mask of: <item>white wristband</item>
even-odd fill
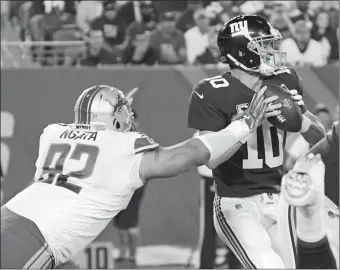
[[[217,132],[213,132],[198,136],[195,138],[202,141],[209,150],[211,154],[210,160],[214,160],[226,152],[238,142],[243,139],[249,134],[250,130],[247,124],[241,121],[235,120],[225,128]]]
[[[300,131],[300,133],[304,133],[308,131],[311,125],[311,121],[307,116],[303,115],[302,116],[302,125]]]

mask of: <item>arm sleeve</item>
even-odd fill
[[[221,109],[219,108],[217,103],[215,99],[212,99],[212,95],[211,91],[213,91],[216,89],[204,89],[204,84],[207,83],[202,81],[194,86],[190,99],[189,105],[188,120],[188,127],[196,129],[202,131],[218,131],[226,127],[226,117]]]

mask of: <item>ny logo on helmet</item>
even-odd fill
[[[231,32],[232,34],[236,32],[243,31],[248,31],[248,25],[247,21],[241,21],[234,23],[230,24]]]

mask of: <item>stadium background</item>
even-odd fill
[[[54,122],[73,122],[73,110],[74,102],[83,89],[96,84],[105,84],[114,85],[126,92],[137,85],[140,89],[135,98],[134,104],[138,113],[142,130],[151,136],[162,145],[166,146],[177,143],[192,136],[193,130],[186,127],[188,100],[194,82],[206,77],[221,73],[216,67],[161,67],[157,68],[137,67],[119,67],[115,66],[95,70],[83,68],[77,69],[52,68],[36,69],[1,69],[1,159],[5,177],[3,188],[5,202],[30,183],[35,170],[34,165],[37,156],[39,136],[45,126]],[[171,263],[186,264],[191,249],[197,245],[199,217],[198,203],[199,195],[199,178],[195,172],[190,172],[171,179],[153,180],[148,187],[142,204],[140,225],[144,252],[138,256],[141,264],[150,264]],[[330,108],[336,108],[338,101],[339,81],[333,79],[338,77],[339,70],[332,65],[321,68],[310,68],[296,69],[303,79],[305,91],[305,100],[308,106],[312,107],[321,100]],[[113,225],[109,224],[97,240],[104,241],[116,241]]]
[[[138,113],[141,129],[162,145],[167,146],[191,137],[194,131],[187,128],[186,122],[189,96],[193,85],[201,79],[217,75],[225,71],[225,66],[205,65],[195,62],[177,66],[155,66],[121,65],[121,58],[112,61],[118,65],[106,66],[94,64],[92,68],[78,66],[89,65],[81,61],[86,57],[89,41],[77,21],[79,3],[91,2],[98,7],[98,3],[105,2],[123,3],[120,16],[140,22],[141,10],[138,11],[138,1],[62,1],[37,1],[1,1],[1,169],[4,175],[1,185],[5,203],[30,183],[35,170],[34,165],[37,156],[39,136],[46,125],[55,122],[73,122],[73,107],[76,99],[83,89],[96,84],[107,84],[116,86],[125,92],[137,86],[141,88],[135,97],[134,106]],[[140,222],[142,241],[137,257],[137,262],[141,267],[186,265],[198,243],[199,227],[199,178],[195,171],[171,179],[153,180],[147,188],[141,209]],[[333,113],[338,105],[339,78],[338,55],[338,43],[334,35],[339,23],[339,1],[240,1],[194,1],[203,3],[203,7],[215,26],[237,14],[254,13],[267,17],[287,38],[293,35],[282,20],[284,13],[294,23],[298,20],[304,20],[311,26],[312,38],[322,41],[317,31],[320,24],[316,18],[326,10],[333,38],[329,40],[335,54],[328,58],[329,65],[318,68],[308,67],[296,69],[303,80],[305,92],[304,100],[312,111],[317,103],[321,103]],[[184,1],[154,1],[156,17],[171,11],[177,21],[182,15],[187,19],[182,21],[183,33],[190,27],[194,28],[193,13]],[[113,227],[111,223],[95,241],[102,246],[102,242],[117,244],[117,236]],[[203,46],[214,49],[216,39],[212,38],[207,45],[203,42],[198,42],[196,47]],[[76,68],[62,57],[77,58]],[[125,16],[126,9],[136,13]],[[192,258],[195,266],[197,259],[196,252]],[[309,65],[313,58],[299,65]],[[78,7],[74,10],[71,3],[78,3]],[[213,56],[208,62],[217,63]],[[317,49],[312,56],[321,53]],[[12,2],[15,7],[7,9]],[[38,53],[37,48],[43,49]],[[62,18],[68,18],[65,22]]]

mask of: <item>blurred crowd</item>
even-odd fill
[[[283,39],[277,48],[287,52],[287,64],[291,66],[312,66],[319,67],[327,64],[338,63],[339,55],[339,46],[337,36],[339,21],[339,1],[170,1],[77,1],[73,0],[61,1],[36,1],[1,1],[1,26],[16,30],[22,44],[30,44],[30,58],[41,65],[94,66],[102,64],[163,65],[184,64],[193,65],[219,63],[219,56],[216,40],[217,33],[222,23],[239,14],[258,14],[268,19],[282,33]],[[1,40],[6,40],[6,35],[1,34]]]

